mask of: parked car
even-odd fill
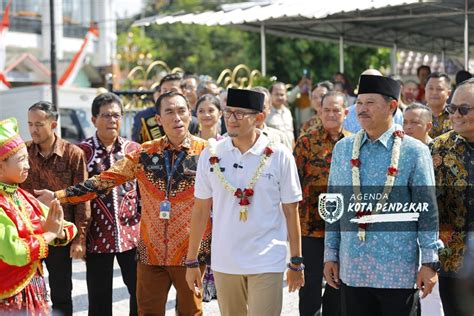
[[[73,143],[79,143],[84,139],[90,137],[94,134],[95,130],[90,117],[84,109],[76,108],[66,108],[62,107],[64,108],[60,108],[60,115],[61,137],[66,140]]]

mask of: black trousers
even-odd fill
[[[323,298],[322,295],[323,268],[324,252],[324,238],[306,237],[302,237],[302,253],[304,258],[305,270],[305,286],[299,290],[299,312],[301,316],[313,316],[318,313],[321,313],[321,305],[322,307],[322,315],[327,316],[341,316],[340,301],[340,291],[326,285]]]
[[[45,260],[49,275],[48,279],[49,281],[50,293],[52,304],[52,315],[72,315],[73,311],[73,307],[71,294],[72,290],[72,260],[70,257],[70,245],[62,247],[55,247],[49,246],[49,252],[48,256]]]
[[[137,315],[136,288],[136,278],[137,272],[135,256],[136,252],[136,247],[134,249],[120,253],[87,253],[86,260],[87,273],[86,274],[88,292],[89,306],[89,316],[112,316],[112,300],[114,264],[114,260],[116,257],[120,267],[123,281],[127,287],[130,298],[129,305],[130,311],[130,315]]]
[[[341,287],[342,315],[347,316],[416,316],[418,312],[419,300],[419,292],[415,289],[386,289],[359,287],[353,287],[342,284]]]
[[[447,277],[439,276],[439,287],[441,299],[445,316],[470,316],[474,315],[474,280],[456,278],[452,277]]]

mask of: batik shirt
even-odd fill
[[[324,237],[324,230],[325,222],[321,218],[318,212],[318,198],[320,193],[327,192],[327,187],[333,149],[337,141],[351,134],[343,129],[338,140],[333,140],[322,125],[320,127],[300,136],[297,141],[294,152],[303,194],[303,199],[299,204],[299,208],[302,236],[313,237]]]
[[[310,132],[313,130],[320,129],[318,128],[322,127],[322,122],[319,116],[317,115],[315,115],[310,118],[310,119],[303,123],[300,129],[300,135],[302,135]]]
[[[437,186],[437,195],[439,208],[440,226],[440,236],[446,246],[440,253],[440,258],[443,269],[441,273],[454,276],[457,272],[461,272],[463,265],[467,261],[466,254],[470,256],[470,264],[471,266],[474,258],[474,249],[468,249],[467,238],[474,238],[474,144],[470,144],[461,136],[454,131],[450,131],[434,140],[431,148]]]
[[[91,201],[91,222],[87,237],[87,252],[94,253],[120,253],[135,248],[138,242],[140,214],[138,210],[137,199],[136,180],[122,183],[122,184],[106,192],[102,192]],[[137,143],[129,141],[119,136],[109,152],[96,135],[83,141],[79,146],[84,151],[86,158],[89,176],[97,175],[108,169],[116,162],[124,158],[125,155],[139,148]]]
[[[451,130],[452,130],[452,123],[450,119],[449,118],[449,114],[445,108],[443,111],[438,117],[432,116],[432,121],[433,125],[431,131],[430,129],[429,136],[433,139]]]
[[[354,136],[350,136],[339,141],[334,148],[329,178],[328,191],[343,194],[344,212],[341,219],[333,224],[326,224],[325,241],[325,262],[332,261],[339,262],[341,281],[348,285],[355,287],[388,288],[400,288],[413,289],[420,261],[419,255],[421,251],[421,263],[438,261],[438,250],[442,245],[438,238],[438,222],[436,198],[434,190],[434,175],[431,157],[428,147],[415,139],[408,136],[404,137],[401,145],[398,171],[392,191],[386,203],[400,203],[404,205],[411,202],[420,205],[427,202],[427,211],[420,211],[418,221],[369,224],[366,230],[366,241],[359,240],[357,224],[349,221],[355,217],[354,208],[350,209],[350,202],[354,206],[353,191],[352,168],[351,164]],[[376,140],[371,141],[365,133],[361,143],[360,154],[360,180],[362,193],[382,193],[386,180],[392,154],[395,127],[394,125]],[[361,202],[379,202],[371,199],[365,200]]]
[[[138,244],[137,253],[139,262],[150,265],[167,266],[183,266],[185,262],[189,240],[192,208],[194,203],[194,185],[198,156],[205,147],[206,141],[189,134],[179,148],[175,148],[168,140],[166,136],[143,144],[136,150],[126,155],[123,159],[116,162],[107,170],[91,178],[85,182],[56,193],[61,202],[75,202],[88,200],[105,193],[115,187],[136,178],[140,192],[141,206],[140,238]],[[200,250],[199,259],[203,264],[210,251],[210,245],[209,241],[211,228],[209,221]],[[168,200],[171,204],[170,219],[160,219],[160,203],[166,199],[167,188],[169,188]],[[178,161],[177,168],[173,175],[169,184],[167,180],[166,156],[169,157],[171,171],[174,167],[174,163]],[[184,157],[180,162],[178,157]]]
[[[51,190],[58,190],[83,181],[87,179],[86,160],[82,150],[78,147],[56,136],[56,139],[53,146],[53,151],[48,157],[44,157],[41,153],[38,145],[32,142],[26,142],[29,158],[30,170],[26,181],[19,186],[34,195],[34,190],[46,189]],[[85,248],[88,228],[91,216],[91,212],[89,202],[67,205],[63,207],[64,219],[70,222],[74,222],[78,230],[78,233],[72,244],[80,244]]]

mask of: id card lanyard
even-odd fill
[[[164,153],[165,159],[165,164],[167,179],[165,193],[165,200],[160,203],[160,219],[170,219],[171,204],[169,200],[169,196],[171,189],[171,184],[172,178],[178,167],[184,158],[186,153],[182,151],[178,154],[177,158],[171,166],[170,151],[166,150]]]

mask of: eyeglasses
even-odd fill
[[[113,117],[116,120],[120,120],[122,117],[122,115],[118,113],[100,113],[98,116],[106,120],[111,120]]]
[[[233,111],[225,110],[224,109],[223,114],[226,119],[228,119],[233,115],[236,120],[242,120],[245,116],[257,114],[260,112],[251,112]]]
[[[470,107],[469,105],[465,104],[458,105],[454,104],[449,104],[446,106],[446,110],[451,114],[455,114],[457,110],[458,112],[459,110],[459,114],[463,116],[468,114],[469,111],[473,109],[474,109],[474,107]]]

